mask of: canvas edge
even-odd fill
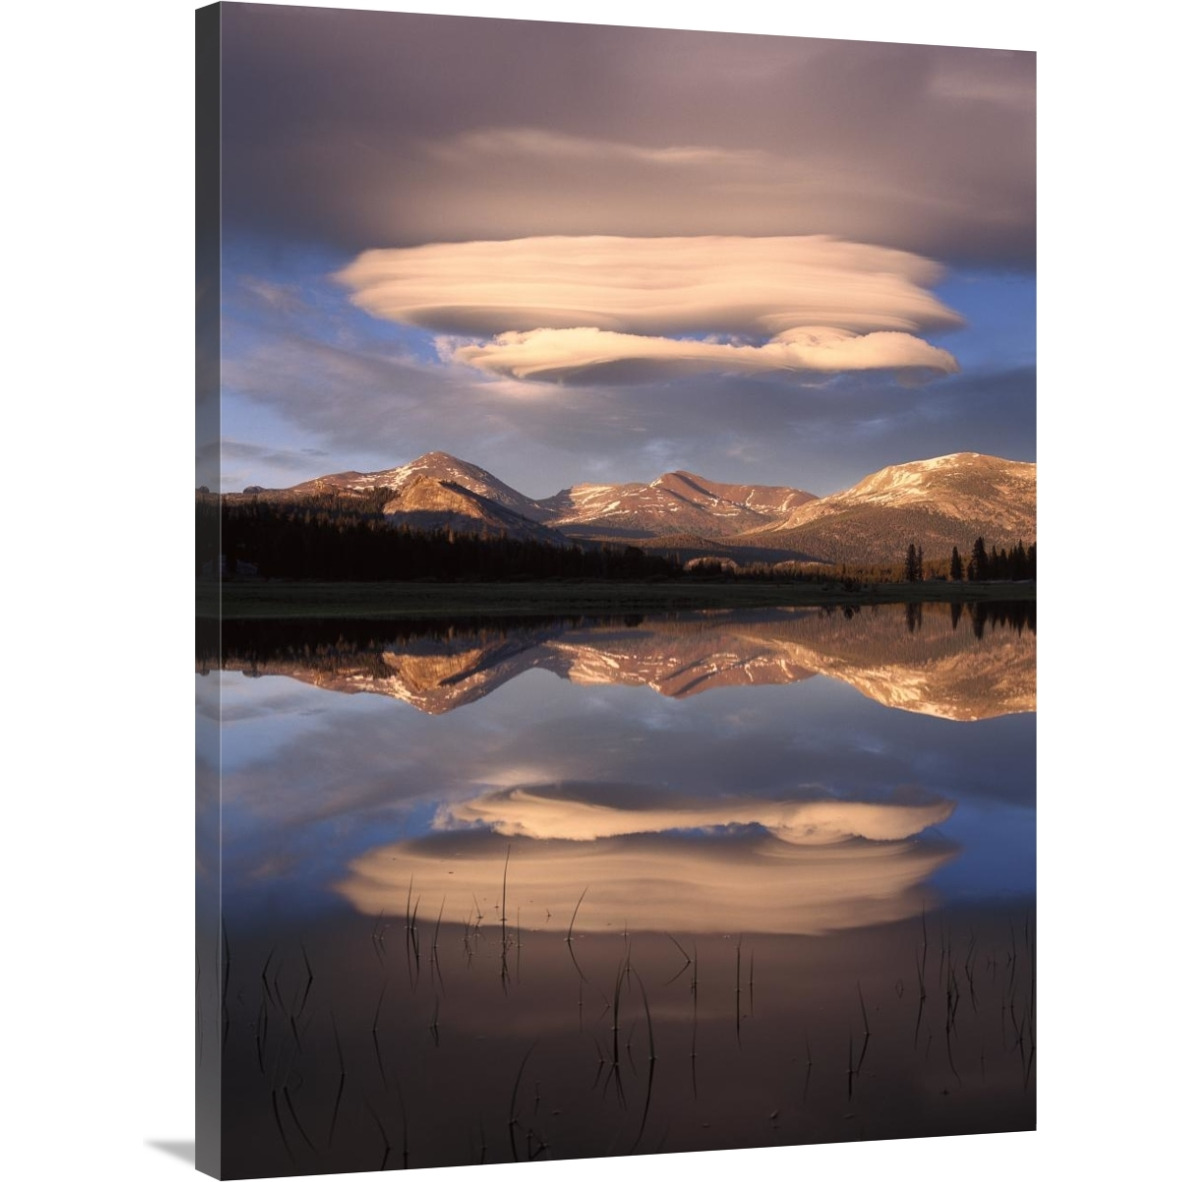
[[[221,850],[220,681],[215,658],[212,676],[198,677],[195,726],[195,935],[196,939],[195,1162],[196,1169],[219,1179],[222,1175],[222,1055],[224,1019],[223,997],[229,950],[222,917]],[[208,485],[216,496],[220,486],[221,112],[221,5],[216,3],[195,11],[195,441],[196,485]],[[200,648],[220,655],[221,618],[220,513],[197,515],[195,577],[195,629]],[[202,563],[212,554],[212,562],[206,575]]]

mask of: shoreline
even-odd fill
[[[369,583],[269,580],[222,581],[198,581],[196,591],[196,616],[208,620],[364,618],[368,619],[437,618],[458,615],[501,617],[574,613],[607,614],[783,607],[836,607],[898,604],[1032,602],[1037,599],[1035,582],[948,583],[938,582],[876,584],[849,591],[840,584],[703,582],[699,583],[548,582],[484,583],[380,582]]]

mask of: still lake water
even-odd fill
[[[960,610],[944,607],[689,613],[621,620],[227,625],[220,665],[198,654],[199,698],[220,690],[222,881],[227,966],[223,1032],[224,1174],[239,1177],[1028,1129],[1034,1127],[1035,651],[1033,603]]]

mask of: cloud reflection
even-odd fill
[[[443,806],[436,822],[442,827],[477,822],[502,835],[584,842],[627,835],[757,825],[781,841],[799,845],[828,845],[860,837],[874,841],[900,841],[948,819],[955,807],[951,801],[903,802],[867,802],[835,799],[778,801],[749,796],[686,797],[630,786],[587,785],[515,786],[494,791],[464,802]]]
[[[796,846],[762,833],[746,832],[713,837],[668,833],[611,837],[590,842],[504,838],[488,831],[438,833],[370,851],[352,863],[349,876],[336,889],[365,915],[396,914],[405,909],[408,892],[421,901],[420,914],[442,914],[443,922],[471,923],[479,910],[488,926],[498,922],[507,849],[506,907],[508,924],[531,930],[564,928],[578,903],[577,931],[761,932],[810,935],[901,920],[918,914],[929,898],[922,884],[956,853],[949,845],[908,841],[871,842],[860,839],[820,846]]]
[[[912,916],[924,901],[922,882],[955,853],[947,844],[912,841],[920,832],[949,818],[955,805],[950,800],[900,797],[884,801],[824,799],[764,800],[746,796],[693,797],[643,785],[584,783],[509,787],[440,808],[432,834],[370,851],[352,863],[350,877],[337,887],[357,908],[369,914],[394,913],[411,897],[421,899],[424,910],[460,924],[498,914],[504,897],[507,922],[533,929],[561,926],[578,906],[579,930],[756,931],[813,934]]]

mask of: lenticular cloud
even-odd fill
[[[619,238],[591,236],[441,244],[365,252],[338,275],[360,307],[375,316],[448,335],[440,349],[448,358],[493,375],[548,382],[625,379],[708,373],[893,371],[914,376],[956,372],[956,358],[916,334],[959,326],[963,321],[928,290],[942,274],[937,264],[908,252],[820,237]]]

